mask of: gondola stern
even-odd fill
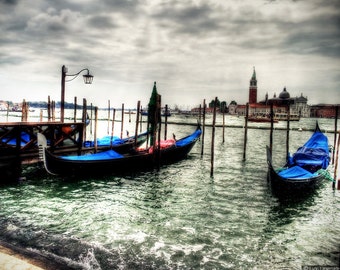
[[[47,148],[47,140],[45,136],[41,133],[39,133],[38,132],[37,137],[39,152],[39,160],[41,160],[43,162],[45,169],[49,174],[53,175],[57,175],[49,170],[47,162],[46,154]]]

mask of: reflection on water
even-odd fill
[[[207,128],[205,153],[202,158],[200,144],[196,145],[187,159],[172,165],[162,167],[159,172],[153,171],[124,176],[107,176],[99,178],[66,179],[49,176],[45,172],[34,167],[25,168],[26,181],[18,185],[0,187],[1,204],[0,221],[1,239],[32,249],[76,269],[275,269],[279,268],[300,269],[302,265],[337,265],[339,258],[340,228],[339,221],[340,206],[339,192],[333,192],[329,181],[313,195],[296,200],[281,200],[272,195],[266,176],[265,147],[269,140],[269,130],[252,129],[248,131],[247,161],[243,162],[243,129],[227,128],[225,142],[222,143],[220,127],[216,130],[214,178],[210,178],[210,137],[211,129]],[[281,144],[283,131],[275,131],[273,161],[278,165],[284,161],[285,149]],[[295,149],[309,137],[311,133],[291,131],[291,149]],[[194,127],[169,125],[169,129],[179,137],[191,132]],[[308,120],[299,124],[311,127],[314,123]]]

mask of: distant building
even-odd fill
[[[320,104],[316,105],[312,105],[311,107],[311,111],[310,115],[311,117],[324,118],[335,118],[336,112],[336,106],[340,106],[340,104],[335,105],[325,104]],[[340,112],[337,113],[340,114]],[[339,115],[338,116],[339,118]]]
[[[8,109],[8,105],[9,107],[8,102],[4,101],[0,101],[0,111],[7,111]]]
[[[287,106],[290,105],[290,115],[296,115],[300,117],[310,117],[310,107],[307,103],[307,98],[302,95],[302,93],[300,97],[291,98],[291,97],[285,86],[278,98],[275,93],[273,98],[269,99],[267,93],[264,100],[257,102],[257,81],[255,67],[254,68],[252,76],[250,80],[249,91],[249,115],[253,115],[258,114],[264,115],[269,114],[270,105],[273,104],[274,113],[287,113]],[[246,105],[237,105],[230,103],[229,108],[229,113],[231,114],[246,115]]]
[[[273,104],[276,107],[281,111],[285,111],[288,109],[286,109],[289,104],[290,108],[290,114],[295,115],[297,115],[301,117],[309,117],[310,115],[310,107],[307,103],[307,97],[303,97],[302,92],[300,97],[297,97],[291,98],[289,93],[286,88],[285,86],[283,90],[277,99],[276,94],[274,94],[274,98],[268,99],[268,94],[266,94],[266,96],[265,100],[264,100],[259,103],[265,105],[269,105]]]
[[[229,114],[233,115],[237,114],[237,106],[238,106],[236,102],[237,101],[232,100],[234,101],[231,101],[228,107],[228,110]]]
[[[249,104],[253,104],[257,103],[257,82],[255,68],[254,66],[253,74],[250,81],[249,94]]]

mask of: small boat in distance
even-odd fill
[[[270,123],[272,121],[269,115],[263,114],[253,114],[255,115],[248,116],[248,121],[251,122],[266,123]],[[273,123],[278,123],[278,120],[274,119],[273,118]]]
[[[288,121],[288,114],[286,113],[275,113],[274,116],[274,120],[281,121]],[[298,121],[300,120],[300,116],[297,114],[290,114],[289,117],[289,121]]]
[[[266,147],[268,168],[268,177],[271,182],[273,190],[278,194],[293,195],[293,194],[302,195],[313,190],[320,185],[325,175],[325,171],[329,165],[330,157],[328,141],[327,136],[322,133],[317,123],[316,125],[315,131],[308,141],[296,151],[293,155],[289,157],[287,162],[281,169],[274,169],[272,162],[272,156],[269,147]]]
[[[127,153],[121,154],[113,150],[109,150],[98,153],[85,155],[79,155],[59,156],[52,153],[46,144],[46,140],[43,135],[39,133],[39,143],[42,147],[42,151],[45,168],[51,174],[68,176],[87,175],[118,174],[131,173],[131,172],[151,169],[158,165],[170,164],[176,162],[185,158],[200,137],[201,133],[199,125],[196,130],[190,135],[171,143],[161,144],[155,147],[150,147],[146,149],[141,149],[135,148]]]

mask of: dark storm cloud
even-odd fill
[[[331,57],[340,57],[340,14],[332,14],[330,15],[325,15],[314,17],[299,23],[292,23],[289,27],[290,31],[286,38],[282,44],[284,50],[300,54],[316,54]]]
[[[170,22],[174,25],[176,25],[175,33],[180,34],[186,34],[195,35],[211,30],[217,30],[219,27],[219,21],[211,17],[214,10],[208,5],[204,4],[200,6],[180,6],[178,7],[171,5],[164,6],[160,11],[153,13],[152,17],[157,20],[162,21],[166,21]]]
[[[0,4],[8,5],[12,6],[10,5],[16,5],[17,4],[19,0],[0,0]]]
[[[89,26],[91,26],[95,28],[104,29],[115,27],[116,25],[112,20],[112,16],[108,16],[105,15],[101,16],[95,16],[91,17],[88,21],[89,22]]]

